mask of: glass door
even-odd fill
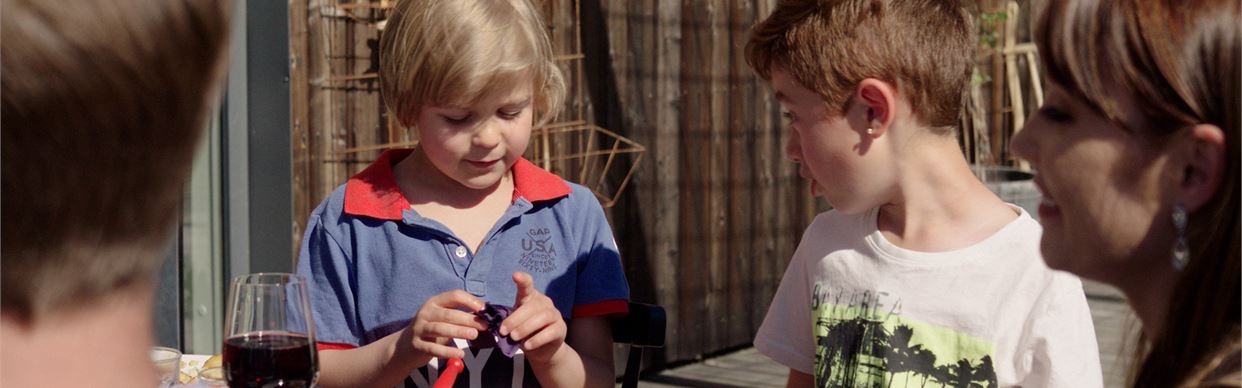
[[[208,128],[196,154],[185,195],[180,233],[181,273],[181,316],[183,351],[189,354],[218,354],[222,342],[224,290],[223,256],[222,221],[223,212],[221,198],[222,194],[221,129],[221,112],[218,107],[213,110]]]

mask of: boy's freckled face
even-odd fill
[[[846,213],[854,213],[867,210],[875,205],[868,198],[875,198],[879,182],[869,178],[863,171],[864,162],[859,147],[861,136],[847,121],[844,117],[831,114],[823,99],[813,91],[801,85],[786,72],[778,68],[771,72],[771,82],[781,106],[785,113],[790,134],[785,150],[788,158],[799,165],[799,175],[811,181],[813,194],[823,196],[834,208]]]
[[[532,83],[527,82],[515,87],[504,89],[483,98],[471,107],[428,106],[421,110],[417,120],[417,129],[420,136],[419,145],[432,163],[443,173],[455,181],[470,189],[485,189],[498,183],[525,151],[528,144],[533,123],[534,100]]]

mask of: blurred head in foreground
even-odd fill
[[[5,0],[0,15],[0,96],[2,100],[0,148],[2,179],[2,268],[0,314],[4,386],[138,386],[155,384],[150,358],[153,278],[178,213],[183,189],[209,106],[222,74],[228,30],[228,1],[96,0],[66,3],[31,0]]]

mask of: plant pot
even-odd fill
[[[1015,204],[1024,209],[1034,218],[1038,219],[1038,207],[1042,199],[1042,195],[1033,181],[1034,173],[1020,170],[1011,167],[974,165],[970,168],[980,180],[991,190],[1004,201]]]

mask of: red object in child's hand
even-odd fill
[[[454,357],[449,360],[445,369],[438,379],[434,383],[433,388],[452,388],[459,373],[464,369],[464,362],[459,358]]]

